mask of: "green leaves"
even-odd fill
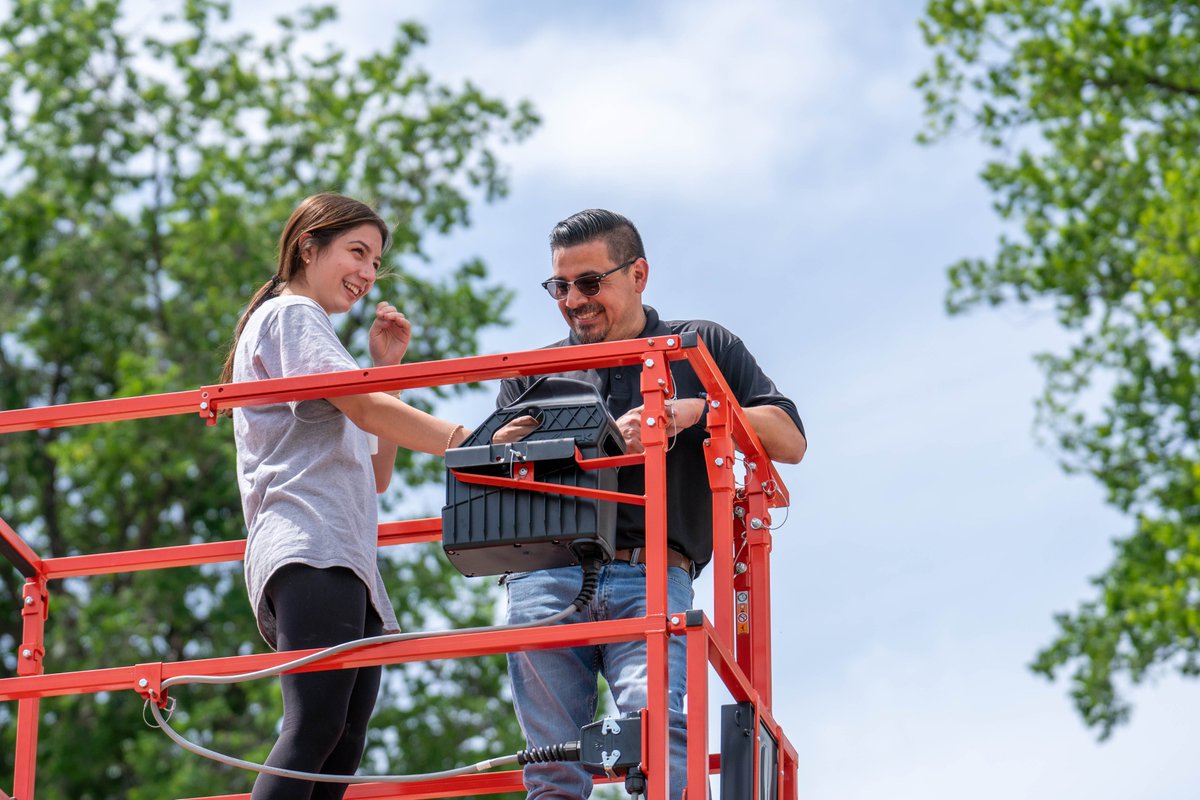
[[[1048,380],[1038,407],[1041,426],[1055,437],[1068,469],[1090,473],[1106,487],[1109,501],[1138,520],[1135,532],[1116,543],[1117,559],[1095,582],[1101,597],[1059,617],[1060,638],[1038,656],[1033,669],[1052,678],[1072,664],[1072,695],[1084,719],[1105,737],[1130,716],[1118,682],[1138,683],[1159,667],[1195,675],[1200,642],[1195,620],[1200,601],[1197,476],[1200,472],[1200,154],[1200,5],[1182,0],[1028,0],[975,2],[931,0],[921,24],[934,64],[917,82],[925,96],[927,127],[921,139],[932,142],[958,128],[969,127],[998,153],[982,173],[1001,216],[1012,223],[991,260],[965,260],[951,267],[947,306],[955,314],[985,303],[1019,302],[1048,307],[1077,339],[1065,355],[1040,355]]]
[[[1136,684],[1151,676],[1156,665],[1169,662],[1182,674],[1193,677],[1200,673],[1196,649],[1190,645],[1200,633],[1200,614],[1193,596],[1200,569],[1200,528],[1141,518],[1136,534],[1118,543],[1116,561],[1107,573],[1093,581],[1100,597],[1085,604],[1074,615],[1062,614],[1055,617],[1062,630],[1057,640],[1039,654],[1032,667],[1037,672],[1053,679],[1071,663],[1072,696],[1087,724],[1098,727],[1104,737],[1130,717],[1131,706],[1117,690],[1123,679]]]
[[[0,372],[0,409],[176,391],[216,381],[240,310],[274,269],[276,243],[286,217],[301,197],[331,189],[373,202],[394,228],[395,244],[387,258],[394,275],[342,323],[349,347],[361,353],[362,313],[379,299],[393,300],[417,326],[411,359],[430,360],[476,353],[480,330],[503,322],[510,296],[478,261],[427,269],[424,237],[469,225],[471,203],[505,196],[508,182],[495,148],[525,138],[538,120],[526,103],[508,105],[473,86],[449,87],[411,63],[427,34],[417,23],[402,23],[381,51],[356,61],[331,44],[310,48],[336,14],[332,6],[305,8],[281,22],[273,42],[226,32],[230,6],[214,0],[187,0],[168,10],[170,25],[121,26],[119,2],[102,0],[14,0],[0,26]],[[244,537],[230,429],[180,417],[0,436],[0,514],[47,558]],[[47,669],[57,671],[263,650],[235,565],[73,580],[51,587]],[[49,700],[45,711],[73,724],[43,726],[38,789],[47,796],[79,798],[176,797],[248,790],[252,776],[192,759],[167,761],[175,746],[142,724],[140,699],[130,694]],[[510,708],[502,700],[503,660],[439,664],[432,679],[405,688],[410,706],[381,710],[381,720],[445,717],[448,731],[495,729],[487,747],[516,748],[520,739]],[[279,711],[277,685],[182,691],[182,724],[236,755],[261,759],[270,748]],[[440,596],[459,625],[490,617],[491,589],[465,582],[433,550],[407,556],[425,566],[388,568],[399,613],[421,628],[419,610]],[[438,462],[402,453],[388,505],[400,503],[404,486],[442,477]],[[0,616],[0,656],[11,675],[20,616]],[[404,739],[378,740],[369,759],[400,765]],[[0,569],[0,592],[16,605],[21,578]],[[0,741],[0,774],[11,773],[11,724]],[[443,683],[491,701],[450,701]],[[404,756],[407,768],[434,768]]]

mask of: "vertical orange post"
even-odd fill
[[[745,543],[735,566],[734,584],[736,639],[736,660],[769,709],[772,702],[770,572],[770,553],[772,545],[768,499],[762,484],[755,475],[756,464],[747,462],[746,489],[739,491],[735,507],[735,537]]]
[[[752,680],[754,657],[751,634],[752,630],[751,610],[753,606],[752,585],[747,523],[748,511],[744,490],[739,489],[734,506],[733,535],[737,556],[731,576],[732,585],[731,600],[733,606],[734,620],[733,637],[734,645],[731,649],[738,665],[746,676]]]
[[[755,463],[748,462],[746,475],[747,497],[746,531],[749,568],[746,574],[750,596],[750,633],[751,667],[747,674],[766,707],[772,708],[772,684],[771,593],[770,554],[773,545],[770,530],[771,519],[765,494],[755,474]]]
[[[714,392],[709,395],[707,421],[709,435],[704,450],[712,497],[714,609],[714,625],[721,642],[732,651],[734,647],[733,583],[735,543],[733,494],[735,486],[733,467],[735,453],[731,430],[728,398],[722,393]]]
[[[798,800],[797,774],[798,768],[796,753],[789,745],[785,747],[785,740],[780,730],[780,756],[779,763],[780,775],[779,779],[780,793],[780,800]]]
[[[665,398],[673,392],[671,376],[666,356],[653,351],[643,353],[640,388],[643,396],[642,441],[645,452],[645,525],[647,609],[648,628],[647,637],[647,752],[642,756],[647,778],[648,800],[667,800],[669,776],[668,651],[669,635],[666,630],[668,605],[667,580],[667,542],[666,425]]]
[[[700,612],[694,612],[696,618],[686,620],[687,666],[688,689],[687,700],[687,721],[688,741],[687,770],[688,798],[707,799],[709,758],[708,729],[708,636],[703,626]]]
[[[18,652],[17,672],[20,677],[43,674],[44,638],[44,626],[48,611],[48,598],[45,578],[40,575],[27,579],[24,587],[22,603],[23,639]],[[33,800],[40,707],[40,697],[20,699],[18,705],[13,795],[21,800]]]

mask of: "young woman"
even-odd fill
[[[248,594],[264,639],[276,650],[322,648],[399,629],[377,566],[377,493],[388,487],[398,446],[439,455],[466,438],[464,427],[427,415],[385,392],[238,408],[233,411],[239,482],[248,534],[244,565]],[[389,228],[370,207],[337,194],[318,194],[304,200],[293,212],[281,236],[276,274],[255,293],[240,322],[222,376],[222,382],[265,379],[354,369],[358,367],[335,334],[329,315],[347,311],[372,288],[389,238]],[[381,667],[281,675],[284,709],[281,734],[266,764],[291,770],[327,774],[353,774],[359,765],[380,681]],[[411,325],[393,305],[381,301],[369,333],[369,352],[376,367],[399,364],[410,340]],[[253,787],[252,800],[341,799],[347,785],[304,781],[261,774]]]

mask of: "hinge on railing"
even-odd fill
[[[210,397],[210,393],[206,390],[202,390],[201,395],[201,400],[198,408],[199,416],[206,421],[207,425],[216,425],[218,417],[218,411],[215,399]]]
[[[143,698],[153,701],[161,708],[165,708],[168,703],[167,693],[161,688],[162,678],[162,662],[152,662],[135,665],[134,670],[134,688]]]
[[[40,615],[43,620],[48,618],[48,591],[45,578],[39,576],[27,579],[23,589],[22,616]]]
[[[20,647],[17,669],[17,674],[21,676],[38,675],[42,674],[42,661],[46,651],[42,645],[27,642],[23,642]]]

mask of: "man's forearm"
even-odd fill
[[[753,427],[772,461],[792,464],[799,463],[805,454],[807,445],[806,439],[787,412],[777,406],[766,405],[743,408]]]

